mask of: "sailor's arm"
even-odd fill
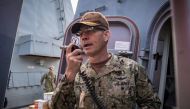
[[[45,77],[46,74],[44,74],[41,78],[40,82],[41,84],[42,85],[44,81]]]
[[[135,66],[136,74],[135,78],[136,82],[136,88],[137,102],[138,106],[142,109],[160,109],[161,102],[156,93],[154,93],[152,86],[149,80],[147,75],[146,74],[145,70],[142,66],[138,65]]]
[[[66,50],[66,57],[67,67],[65,73],[65,74],[61,81],[56,89],[52,98],[52,102],[51,105],[52,109],[74,109],[76,102],[76,98],[74,90],[74,82],[77,72],[79,72],[81,64],[83,59],[81,54],[82,50],[78,49],[71,51],[72,49],[73,44],[69,44],[69,45]]]
[[[76,99],[74,89],[74,81],[69,81],[65,75],[64,75],[61,81],[55,91],[53,96],[52,97],[51,104],[51,108],[54,109],[74,109],[76,103]]]

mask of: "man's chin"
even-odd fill
[[[92,55],[93,57],[95,53],[91,51],[86,50],[84,51],[86,55],[91,57]]]

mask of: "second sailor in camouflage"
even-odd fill
[[[56,86],[55,82],[56,84],[56,75],[54,73],[54,66],[50,66],[49,68],[49,72],[44,74],[41,78],[41,81],[40,81],[44,92],[53,92],[55,90]]]

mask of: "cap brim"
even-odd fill
[[[72,26],[71,31],[74,35],[75,34],[79,32],[82,25],[83,26],[96,26],[100,25],[100,24],[92,22],[79,22],[81,23],[76,23]]]

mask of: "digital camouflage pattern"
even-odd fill
[[[44,92],[53,92],[55,90],[56,86],[55,81],[56,83],[56,76],[54,75],[52,76],[48,73],[47,73],[43,75],[40,82],[41,82],[41,84],[43,88]]]
[[[159,99],[157,95],[154,93],[151,85],[145,72],[144,68],[134,61],[130,59],[114,55],[112,55],[112,57],[98,73],[94,71],[89,63],[87,63],[81,66],[81,71],[83,71],[90,77],[95,88],[96,93],[98,96],[103,102],[107,109],[130,109],[134,108],[136,103],[137,103],[140,108],[143,109],[159,109],[161,104]],[[80,78],[78,74],[77,75],[74,82],[68,82],[64,77],[55,92],[52,98],[52,104],[51,102],[52,109],[97,109],[95,104],[92,99],[87,90],[83,80]]]

